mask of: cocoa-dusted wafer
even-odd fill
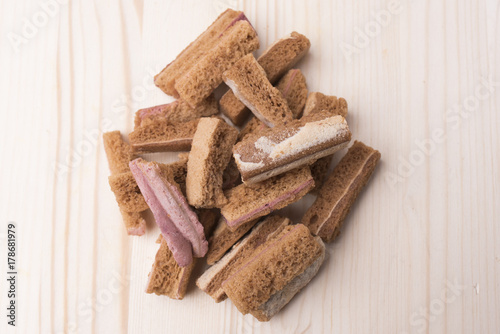
[[[212,265],[217,261],[244,235],[257,223],[259,219],[255,219],[242,224],[236,228],[232,230],[228,226],[224,217],[221,217],[211,237],[208,241],[208,251],[206,255],[207,259],[207,264]]]
[[[303,35],[293,31],[291,34],[275,42],[267,48],[261,56],[257,60],[264,70],[270,83],[273,84],[298,62],[308,51],[310,47],[310,41]],[[220,101],[220,107],[222,112],[236,125],[242,125],[249,115],[250,111],[234,94],[231,90],[225,93]]]
[[[151,271],[148,276],[148,280],[146,289],[146,293],[154,293],[157,295],[164,295],[174,299],[180,300],[184,298],[191,274],[196,262],[197,261],[192,261],[189,265],[182,267],[178,265],[173,256],[173,254],[164,238],[160,235],[157,242],[160,243],[160,247],[157,252],[155,258]]]
[[[192,120],[184,123],[174,123],[164,118],[159,119],[150,120],[145,124],[137,128],[129,134],[129,140],[134,151],[140,153],[152,152],[179,151],[187,151],[191,149],[192,142],[198,123],[199,119]]]
[[[279,90],[272,86],[268,79],[264,70],[255,59],[251,53],[238,61],[228,70],[224,72],[223,77],[224,82],[229,86],[237,98],[247,106],[257,118],[270,127],[277,125],[285,124],[292,120],[292,113]]]
[[[256,134],[249,135],[242,141],[233,146],[233,155],[240,171],[244,183],[256,183],[300,166],[310,164],[323,157],[331,154],[347,146],[351,138],[351,134],[346,121],[342,116],[335,116],[329,117],[317,112],[315,115],[290,122],[288,126],[278,126],[274,128],[263,130]]]
[[[130,178],[131,174],[128,164],[135,157],[129,144],[124,141],[119,131],[108,132],[103,134],[103,141],[108,163],[111,173],[109,180],[110,185],[119,206],[123,221],[127,230],[128,235],[135,235],[140,236],[145,234],[146,228],[146,222],[142,215],[141,211],[145,210],[148,208],[141,193],[134,179]]]
[[[197,119],[201,117],[208,117],[217,114],[219,111],[217,102],[212,94],[210,96],[197,106],[193,108],[183,100],[177,100],[171,103],[151,107],[138,110],[135,117],[135,128],[136,128],[144,124],[142,123],[148,124],[157,119],[164,119],[173,123],[182,123]]]
[[[256,249],[262,244],[276,235],[286,226],[290,224],[290,219],[278,216],[269,216],[258,223],[247,236],[233,246],[233,248],[216,263],[207,270],[204,273],[196,282],[197,286],[212,297],[217,303],[222,301],[227,298],[222,288],[222,282],[224,281],[251,257]]]
[[[175,88],[181,98],[193,107],[200,103],[211,94],[213,90],[219,86],[222,82],[222,76],[223,72],[229,69],[240,59],[244,56],[258,49],[259,45],[259,41],[256,32],[248,21],[244,20],[238,20],[231,28],[224,32],[219,42],[198,61],[182,76],[175,80]]]
[[[293,69],[288,71],[286,75],[281,78],[276,87],[282,94],[286,101],[292,113],[293,118],[300,118],[305,105],[308,94],[305,77],[299,69]]]
[[[369,180],[381,156],[379,152],[356,140],[351,147],[335,168],[323,185],[319,190],[319,194],[316,200],[306,213],[302,219],[302,223],[310,228],[312,233],[319,236],[325,241],[331,241],[340,233],[340,229],[345,218],[360,192]]]
[[[222,284],[222,289],[242,314],[250,313],[260,321],[268,321],[277,313],[315,276],[324,260],[325,256],[325,246],[320,237],[313,237],[303,224],[284,227],[280,234],[258,247],[253,256],[226,280]]]
[[[167,94],[172,96],[179,97],[175,87],[175,83],[178,78],[182,76],[211,49],[220,42],[221,38],[227,30],[233,27],[234,23],[240,20],[247,20],[243,12],[227,9],[194,41],[187,46],[176,58],[176,59],[167,65],[154,79],[155,84]]]
[[[189,155],[186,182],[186,191],[188,200],[190,204],[198,208],[208,208],[219,207],[223,205],[227,202],[222,190],[223,180],[223,173],[231,158],[231,150],[238,136],[238,131],[223,120],[218,118],[201,118],[194,136],[191,151]]]
[[[342,97],[338,98],[335,96],[328,96],[323,94],[319,92],[313,92],[308,95],[304,109],[303,114],[305,116],[315,112],[319,112],[328,111],[332,115],[340,115],[346,117],[348,113],[348,108],[346,100]]]
[[[275,210],[280,209],[292,203],[297,201],[311,190],[314,184],[309,168],[305,166],[290,171],[258,183],[249,185],[242,184],[225,192],[229,202],[221,208],[221,213],[229,227],[233,230],[245,223],[266,215]]]

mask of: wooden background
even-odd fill
[[[304,1],[260,1],[60,0],[10,1],[0,1],[0,100],[3,129],[0,133],[0,181],[1,189],[0,268],[6,273],[6,224],[13,221],[17,227],[17,332],[22,333],[331,333],[498,333],[500,329],[500,133],[500,2],[496,0],[422,0]],[[191,285],[183,302],[143,293],[156,248],[157,229],[150,225],[146,237],[126,237],[114,198],[107,183],[108,170],[100,133],[116,129],[129,133],[136,109],[171,100],[152,84],[152,76],[210,24],[225,7],[243,9],[260,34],[261,48],[294,30],[311,38],[311,53],[299,64],[307,79],[309,90],[345,97],[349,104],[348,120],[354,137],[380,150],[383,158],[372,180],[350,213],[341,237],[328,246],[328,258],[315,279],[270,323],[262,323],[239,313],[229,300],[219,304]],[[284,211],[297,222],[313,196]],[[7,307],[6,279],[0,279],[0,309]],[[1,311],[0,332],[14,332]]]

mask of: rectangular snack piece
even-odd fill
[[[111,174],[110,178],[125,173],[129,173],[130,171],[128,164],[130,160],[134,158],[131,146],[124,141],[119,131],[115,131],[111,132],[103,133],[103,142]],[[127,234],[140,236],[145,234],[146,228],[146,222],[141,213],[139,212],[130,212],[120,209],[123,221],[127,230]],[[137,186],[134,179],[133,183],[126,187],[134,190],[130,197],[125,193],[126,198],[132,197],[137,200],[136,204],[138,204],[144,200],[141,194],[137,194]],[[127,207],[127,205],[122,205],[117,197],[117,200],[120,207],[124,206]],[[116,198],[118,194],[113,191]],[[133,207],[137,209],[137,205]],[[145,208],[147,209],[147,204]]]
[[[292,69],[280,80],[276,86],[276,88],[280,91],[287,102],[287,104],[291,111],[294,118],[300,118],[305,105],[308,94],[305,77],[299,69]]]
[[[219,112],[218,108],[218,104],[212,93],[208,98],[204,100],[197,106],[193,108],[183,100],[177,100],[171,103],[151,107],[138,110],[135,117],[135,129],[145,123],[150,123],[145,120],[150,120],[165,119],[173,123],[181,123],[186,122],[203,117],[208,117],[216,114]]]
[[[324,260],[325,256],[325,246],[319,237],[313,237],[305,225],[299,224],[294,226],[288,226],[276,237],[259,247],[255,255],[222,284],[223,290],[242,314],[250,313],[260,321],[268,321],[277,313],[315,276]]]
[[[146,293],[154,293],[157,295],[165,295],[173,299],[181,300],[185,295],[190,276],[195,265],[195,261],[192,261],[187,267],[180,267],[175,260],[172,253],[167,244],[167,243],[161,234],[159,238],[160,244],[151,271],[148,276],[148,280],[146,289]]]
[[[292,114],[285,100],[279,90],[272,86],[268,79],[264,70],[258,63],[251,53],[241,59],[228,70],[224,72],[223,77],[224,82],[230,87],[236,97],[250,109],[252,113],[268,126],[271,127],[278,125],[286,124],[292,120]]]
[[[280,232],[286,226],[290,224],[290,219],[278,216],[269,216],[257,224],[252,230],[250,234],[245,237],[239,242],[221,259],[211,267],[205,271],[201,277],[199,277],[196,283],[199,288],[211,296],[217,303],[222,301],[227,298],[222,288],[222,283],[228,278],[253,255],[255,249]]]
[[[369,180],[381,156],[379,152],[365,145],[361,142],[355,141],[347,153],[341,160],[323,185],[319,190],[319,194],[316,200],[306,213],[302,219],[302,223],[310,228],[312,233],[319,236],[325,241],[332,241],[340,232],[340,228],[352,205],[358,196],[360,192]]]
[[[227,202],[222,189],[224,171],[228,164],[231,158],[231,150],[237,138],[238,131],[223,120],[218,118],[200,118],[196,132],[193,138],[192,148],[189,155],[186,182],[186,191],[188,200],[190,204],[198,208],[208,208],[219,207],[223,205]]]
[[[203,227],[199,221],[197,215],[189,206],[179,187],[168,173],[164,173],[162,169],[156,164],[152,162],[149,163],[140,158],[130,161],[130,167],[140,189],[154,216],[163,236],[167,242],[170,249],[177,263],[182,267],[188,266],[192,261],[192,257],[203,257],[206,253],[208,249],[208,244],[205,238]]]
[[[323,118],[321,113],[316,113],[313,118],[304,118],[290,122],[289,126],[280,126],[270,129],[263,130],[256,134],[250,135],[233,147],[233,155],[240,171],[244,183],[256,183],[300,166],[313,163],[320,158],[331,154],[347,146],[352,137],[345,119],[341,116],[335,116]]]
[[[219,86],[222,82],[222,76],[223,72],[229,69],[242,57],[258,49],[259,45],[259,40],[256,32],[248,21],[244,20],[239,20],[226,32],[222,36],[219,43],[210,50],[183,75],[176,80],[175,84],[175,88],[182,99],[194,107],[200,103],[211,94],[213,90]]]
[[[332,116],[336,115],[340,115],[345,118],[348,113],[348,108],[346,100],[342,97],[338,98],[335,96],[328,96],[323,94],[319,92],[311,92],[307,98],[303,114],[304,116],[308,116],[309,114],[317,112],[328,111]]]
[[[280,209],[298,200],[306,194],[315,185],[308,166],[304,166],[255,184],[250,185],[242,184],[226,192],[228,199],[228,203],[221,210],[221,214],[225,218],[228,225],[232,230],[247,222],[266,215],[275,210]]]
[[[104,147],[106,154],[110,171],[112,175],[131,171],[129,170],[129,162],[135,157],[129,144],[124,141],[121,135],[120,131],[111,131],[103,134],[103,139]]]
[[[155,119],[157,120],[146,122],[148,123],[139,127],[129,134],[129,139],[134,152],[142,153],[149,152],[182,151],[187,151],[191,149],[192,142],[198,123],[199,119],[197,119],[183,123],[173,123],[165,119]]]
[[[284,74],[296,64],[308,51],[310,47],[310,41],[304,36],[294,31],[289,35],[273,43],[266,50],[257,60],[264,70],[270,83],[273,84]],[[222,112],[236,125],[241,126],[248,116],[250,111],[234,94],[231,89],[223,95],[220,101],[220,107]]]
[[[207,259],[207,264],[212,265],[217,261],[221,259],[226,252],[244,235],[260,220],[258,219],[252,220],[240,225],[235,229],[231,230],[227,224],[225,218],[221,217],[212,236],[208,241],[208,251],[206,255]]]
[[[155,84],[167,94],[173,96],[178,97],[178,93],[175,89],[175,81],[180,77],[209,51],[213,47],[219,42],[222,34],[238,20],[247,20],[242,11],[235,11],[231,9],[227,9],[194,41],[188,45],[185,49],[154,78]]]

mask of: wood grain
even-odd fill
[[[319,1],[150,0],[62,1],[43,20],[43,6],[47,1],[0,1],[0,89],[4,130],[0,132],[0,210],[2,217],[0,236],[0,267],[6,268],[6,224],[14,221],[17,227],[17,328],[7,326],[5,316],[0,323],[0,332],[39,333],[276,333],[497,333],[500,326],[500,242],[500,134],[500,3],[494,0],[422,1],[411,0],[391,1]],[[352,209],[339,239],[328,245],[327,259],[317,276],[290,304],[269,323],[260,323],[249,315],[242,316],[230,301],[217,304],[192,284],[184,301],[176,301],[143,292],[156,250],[157,228],[150,223],[145,237],[127,237],[116,204],[107,182],[109,172],[101,140],[102,132],[117,129],[127,134],[133,127],[133,114],[137,109],[173,100],[153,86],[152,77],[197,36],[228,6],[243,10],[259,33],[262,48],[294,30],[311,38],[311,51],[298,66],[306,77],[309,90],[345,97],[349,104],[348,122],[354,138],[378,149],[383,158],[370,183]],[[281,211],[297,223],[314,198],[311,194],[298,203]],[[0,306],[7,305],[7,281],[0,279]],[[147,157],[164,161],[175,159],[175,155],[158,154]],[[24,36],[27,21],[38,23],[28,38]],[[24,38],[17,47],[12,43],[13,33]]]

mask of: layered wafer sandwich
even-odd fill
[[[229,9],[218,17],[213,24],[193,42],[178,55],[176,59],[165,67],[155,78],[155,84],[168,94],[179,97],[193,107],[197,105],[210,95],[215,88],[222,82],[222,73],[229,68],[242,57],[258,49],[259,41],[256,32],[243,13]]]
[[[268,321],[277,313],[315,276],[324,260],[325,256],[325,247],[320,237],[313,237],[306,226],[300,224],[284,227],[280,233],[258,247],[252,257],[244,263],[222,283],[222,290],[235,305],[242,314],[250,313],[260,321]]]
[[[250,233],[243,238],[231,248],[231,250],[206,271],[203,274],[196,282],[197,286],[213,298],[216,302],[220,302],[228,298],[222,288],[222,283],[227,279],[243,264],[252,256],[257,248],[268,240],[272,238],[281,231],[284,227],[289,225],[290,221],[288,218],[279,216],[268,216],[253,227]]]
[[[299,120],[294,120],[287,125],[277,126],[273,128],[263,130],[258,133],[247,136],[233,147],[233,154],[244,183],[256,183],[295,168],[313,163],[320,158],[330,155],[347,146],[351,138],[351,134],[346,121],[342,116],[329,116],[318,112],[310,117],[304,117]]]
[[[261,182],[253,184],[242,184],[225,192],[228,202],[221,209],[221,214],[230,230],[234,230],[243,224],[264,216],[297,201],[310,191],[315,186],[308,165],[303,167],[294,169]]]
[[[340,232],[340,228],[352,205],[355,201],[362,189],[368,182],[381,156],[379,152],[359,141],[355,141],[346,154],[334,169],[332,173],[321,187],[317,199],[305,214],[302,219],[302,223],[309,227],[312,233],[319,236],[325,241],[332,241]]]
[[[274,84],[306,54],[310,47],[310,41],[303,35],[293,31],[292,33],[269,46],[257,60],[271,84]],[[250,111],[242,101],[230,90],[221,98],[220,103],[221,111],[236,125],[242,125],[248,117]]]

